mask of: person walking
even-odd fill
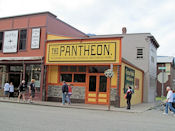
[[[68,99],[66,99],[68,94],[68,86],[65,81],[63,81],[62,90],[62,105],[65,105],[65,99],[68,103]]]
[[[72,95],[72,88],[71,84],[68,84],[68,104],[71,104],[70,96]]]
[[[14,87],[13,82],[10,82],[9,89],[9,98],[12,97],[14,97]]]
[[[25,91],[26,85],[25,84],[25,80],[22,80],[21,84],[19,85],[19,89],[18,102],[20,102],[20,101],[21,95],[23,100],[25,103]]]
[[[167,115],[168,113],[168,109],[172,109],[171,110],[174,114],[175,117],[175,110],[172,106],[173,100],[173,93],[170,87],[168,85],[166,89],[168,93],[167,94],[166,103],[165,112],[163,114]]]
[[[9,82],[7,80],[4,86],[4,96],[7,97],[9,96]]]
[[[29,103],[33,102],[33,100],[35,96],[36,87],[35,86],[35,79],[32,79],[29,87],[29,96],[30,94],[29,99]]]
[[[127,108],[128,110],[131,109],[131,103],[132,93],[132,89],[129,85],[127,92],[126,93],[127,104]]]

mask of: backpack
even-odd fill
[[[134,94],[134,89],[131,89],[132,94]]]

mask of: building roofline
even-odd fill
[[[67,23],[56,17],[56,21],[57,20],[70,27],[71,28],[75,29],[76,30],[81,33],[87,37],[88,37],[88,35],[74,27]]]
[[[23,17],[28,16],[35,15],[48,14],[56,18],[57,16],[52,13],[48,11],[44,11],[46,12],[40,12],[27,14],[20,15],[12,16],[4,17],[0,18],[0,20],[5,19],[14,18],[19,17]]]
[[[0,20],[14,18],[20,17],[24,17],[28,16],[37,15],[48,14],[53,17],[60,22],[61,22],[66,25],[69,26],[69,27],[74,29],[75,30],[76,30],[82,34],[88,37],[88,35],[87,35],[83,32],[70,25],[58,18],[57,17],[56,15],[48,11],[44,11],[46,12],[39,12],[35,13],[25,14],[13,16],[9,16],[0,18]]]
[[[144,73],[143,69],[140,68],[135,65],[126,59],[122,57],[122,62],[123,62],[130,65],[131,66],[143,72]]]
[[[126,34],[114,34],[104,35],[100,35],[88,36],[91,38],[102,37],[100,38],[107,37],[119,37],[117,36],[122,37],[129,35],[144,35],[150,38],[154,45],[155,45],[158,49],[159,45],[157,41],[154,36],[150,33],[128,33]]]
[[[79,40],[84,40],[97,39],[106,39],[115,38],[119,38],[120,39],[124,37],[102,37],[104,38],[100,37],[91,38],[89,37],[78,37],[80,38],[76,38],[64,39],[58,39],[50,40],[46,40],[47,42],[58,41],[65,41],[72,40],[70,41]]]
[[[125,34],[109,34],[97,35],[93,35],[88,37],[111,37],[118,36],[122,36],[122,37],[126,35],[152,35],[149,33],[129,33]]]

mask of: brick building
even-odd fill
[[[22,79],[26,80],[28,86],[32,78],[36,79],[35,83],[37,88],[37,99],[43,100],[45,93],[45,78],[44,78],[46,70],[44,65],[45,55],[45,44],[47,39],[60,38],[64,39],[65,38],[73,38],[86,37],[86,35],[80,31],[60,20],[53,14],[49,12],[40,12],[42,13],[37,13],[10,17],[0,18],[0,93],[2,97],[4,83],[7,81],[12,81],[14,85],[16,90]],[[17,90],[15,94],[17,96]]]

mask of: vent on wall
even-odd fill
[[[143,56],[143,48],[137,48],[137,58],[141,58],[142,60]]]

